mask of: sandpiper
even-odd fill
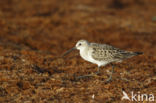
[[[118,48],[116,48],[110,45],[106,44],[90,43],[86,40],[80,40],[75,44],[77,45],[73,48],[69,50],[65,53],[62,55],[64,56],[71,52],[71,51],[76,49],[80,51],[80,56],[85,60],[98,65],[98,71],[94,74],[99,74],[100,70],[100,67],[115,62],[122,62],[124,60],[137,55],[142,54],[144,53],[140,52],[137,52],[125,51]],[[112,64],[112,72],[108,79],[105,81],[108,82],[112,80],[112,75],[114,70],[114,66]],[[77,77],[80,78],[88,76],[93,76],[93,74],[88,74],[90,75],[81,76]]]

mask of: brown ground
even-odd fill
[[[131,91],[138,92],[155,95],[155,102],[156,100],[156,0],[75,0],[0,0],[0,103],[8,102],[19,103],[25,102],[30,103],[48,102],[57,103],[124,103],[129,101],[121,101],[122,93],[123,88],[130,96]],[[81,59],[77,51],[74,52],[65,58],[56,58],[67,50],[73,47],[79,39],[86,39],[92,42],[105,43],[113,45],[124,50],[139,51],[144,52],[144,55],[135,57],[127,60],[122,63],[116,65],[113,77],[113,82],[105,84],[105,81],[108,77],[111,67],[110,65],[103,67],[100,75],[93,77],[76,80],[74,77],[91,73],[96,71],[97,66]],[[92,96],[95,96],[93,100]]]

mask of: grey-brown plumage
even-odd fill
[[[125,59],[141,54],[143,53],[139,52],[134,52],[121,50],[118,48],[116,48],[112,46],[105,44],[90,43],[90,47],[93,49],[92,54],[92,58],[99,61],[103,61],[114,62],[120,62]]]

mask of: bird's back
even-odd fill
[[[92,50],[92,58],[98,61],[102,61],[113,62],[119,62],[123,60],[139,54],[141,53],[139,52],[135,52],[125,51],[118,48],[116,48],[110,45],[104,44],[90,43],[90,47]]]

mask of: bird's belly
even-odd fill
[[[98,65],[99,66],[103,66],[107,64],[109,63],[106,61],[99,61],[92,58],[91,55],[87,55],[87,54],[80,53],[80,56],[85,60]]]

